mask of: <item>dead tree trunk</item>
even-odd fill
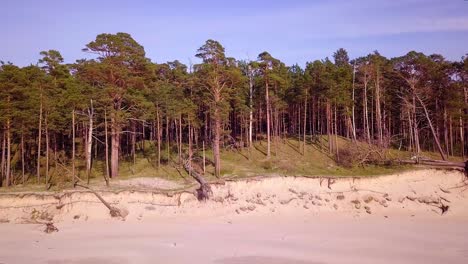
[[[425,104],[418,94],[415,94],[416,97],[418,101],[421,105],[424,111],[426,119],[427,119],[429,125],[434,139],[437,147],[442,159],[445,161],[446,159],[445,155],[442,148],[440,144],[440,142],[436,133],[430,117],[426,106]]]
[[[184,161],[184,168],[188,174],[195,178],[195,179],[200,185],[199,189],[197,189],[197,197],[199,201],[207,200],[211,197],[213,193],[212,192],[211,187],[208,182],[204,179],[200,173],[199,173],[192,167],[191,163],[192,162],[188,159]]]
[[[94,113],[93,102],[91,99],[90,104],[90,108],[88,108],[88,127],[89,125],[88,131],[88,135],[86,151],[86,168],[87,182],[89,185],[91,170],[91,160],[92,156],[91,151],[92,153],[93,125],[93,119]]]

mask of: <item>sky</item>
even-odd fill
[[[208,39],[218,40],[226,48],[226,55],[238,59],[255,60],[258,54],[265,51],[289,65],[298,64],[303,67],[306,62],[329,57],[339,48],[345,48],[351,58],[367,55],[375,50],[388,57],[401,56],[412,50],[420,51],[426,54],[441,54],[450,60],[458,60],[468,52],[468,0],[333,0],[329,1],[319,0],[238,0],[234,1],[210,0],[187,1],[177,0],[163,1],[153,0],[90,0],[71,1],[57,0],[5,0],[0,2],[0,60],[8,61],[21,66],[37,63],[40,51],[52,49],[59,50],[68,64],[82,58],[91,58],[81,50],[100,33],[127,32],[144,47],[148,58],[157,63],[176,60],[187,64],[200,62],[194,56],[197,50]]]

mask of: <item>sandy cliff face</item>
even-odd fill
[[[115,192],[105,191],[100,192],[103,198],[112,205],[127,211],[126,221],[166,217],[247,216],[253,214],[269,215],[286,214],[300,211],[305,214],[318,215],[323,212],[335,212],[355,217],[406,215],[424,215],[437,217],[468,218],[468,185],[465,175],[461,173],[435,170],[421,170],[392,175],[372,178],[341,178],[337,179],[294,177],[260,177],[252,179],[233,181],[213,185],[213,198],[205,202],[199,202],[191,191],[155,192],[144,190],[128,190]],[[111,218],[109,212],[93,193],[85,191],[66,191],[58,193],[38,193],[0,194],[0,222],[23,223],[97,220]],[[144,187],[140,184],[136,187]]]

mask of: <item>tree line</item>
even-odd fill
[[[468,109],[468,56],[458,61],[449,61],[439,54],[428,55],[413,51],[401,57],[387,58],[375,51],[367,56],[350,59],[345,49],[339,49],[329,58],[308,62],[304,69],[297,65],[288,66],[267,52],[260,53],[255,61],[239,60],[226,55],[224,47],[216,40],[208,40],[195,52],[201,63],[187,66],[178,61],[155,63],[146,57],[144,48],[127,33],[101,34],[83,48],[83,52],[93,55],[94,59],[82,59],[67,65],[57,50],[41,51],[41,58],[36,64],[24,67],[2,62],[0,68],[0,120],[1,186],[8,186],[34,180],[49,184],[51,168],[63,168],[75,181],[79,170],[84,170],[88,181],[94,160],[103,161],[106,181],[119,176],[119,162],[124,159],[135,162],[137,153],[146,153],[156,168],[169,163],[181,165],[185,161],[191,162],[201,150],[211,149],[215,177],[221,174],[221,148],[251,149],[259,141],[266,142],[265,159],[275,155],[278,143],[284,138],[295,137],[301,142],[301,151],[320,136],[328,141],[328,151],[339,158],[337,138],[342,137],[355,142],[363,142],[383,148],[395,148],[409,151],[418,156],[423,151],[437,151],[444,160],[451,156],[465,156],[467,151]]]

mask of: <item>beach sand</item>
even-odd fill
[[[0,196],[0,241],[0,263],[204,263],[239,264],[268,263],[272,264],[361,263],[468,263],[468,192],[465,187],[466,179],[462,173],[431,170],[422,170],[395,175],[361,179],[338,179],[328,187],[328,179],[311,179],[300,177],[278,177],[230,182],[213,186],[214,199],[207,202],[198,202],[191,193],[151,194],[137,191],[131,192],[103,193],[104,197],[112,203],[128,210],[129,214],[124,221],[111,218],[105,208],[90,193],[72,193],[58,198],[57,194],[24,194],[19,198],[10,193]],[[44,224],[30,224],[33,210],[47,216],[35,220],[51,217],[59,231],[49,234],[44,233]],[[448,211],[442,215],[440,205],[449,205]]]

